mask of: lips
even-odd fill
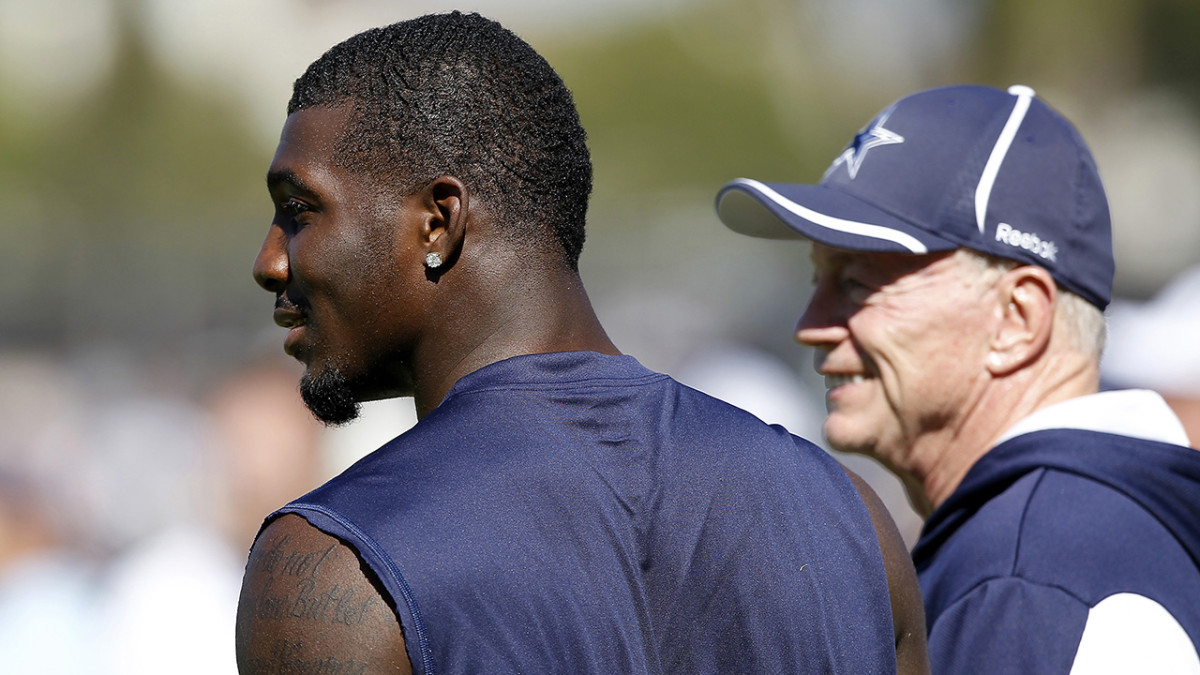
[[[293,328],[301,326],[305,323],[305,314],[293,305],[289,305],[281,306],[277,303],[273,316],[274,321],[278,326],[286,328]]]
[[[864,392],[863,385],[873,378],[869,374],[859,373],[824,373],[824,382],[826,387],[825,398],[827,410],[831,413],[855,401],[860,401]]]
[[[304,329],[307,323],[307,316],[305,312],[281,294],[277,298],[273,316],[274,321],[278,326],[290,329],[284,341],[284,351],[289,355],[299,359],[299,350]]]
[[[846,384],[855,384],[863,382],[866,378],[861,374],[826,374],[824,380],[827,389],[831,390]]]

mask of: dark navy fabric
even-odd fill
[[[913,554],[925,600],[931,662],[935,673],[1069,673],[1090,608],[1115,593],[1135,593],[1156,601],[1174,616],[1200,651],[1200,452],[1189,448],[1094,431],[1055,429],[1022,434],[993,448],[972,467],[957,490],[928,520]]]
[[[642,367],[632,357],[572,352],[517,357],[481,369],[459,381],[440,406],[411,429],[317,490],[284,508],[355,547],[386,588],[401,621],[415,673],[893,673],[895,664],[890,604],[881,554],[866,508],[841,468],[826,452],[744,412]]]
[[[979,85],[959,85],[919,91],[892,103],[856,135],[828,169],[819,184],[767,183],[740,178],[725,185],[717,194],[717,214],[730,229],[754,236],[789,239],[797,233],[807,239],[846,250],[924,253],[965,248],[1046,269],[1057,282],[1102,309],[1110,303],[1115,268],[1110,211],[1097,166],[1087,146],[1073,125],[1026,87],[1017,84],[1006,91]]]

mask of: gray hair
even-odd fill
[[[1055,322],[1063,331],[1070,347],[1098,363],[1107,340],[1107,325],[1103,311],[1077,294],[1059,285],[1055,314]],[[968,263],[968,267],[977,274],[974,278],[983,285],[991,285],[1007,272],[1024,263],[985,254],[969,249],[961,248],[956,251],[957,256]]]

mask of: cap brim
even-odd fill
[[[959,248],[958,244],[934,235],[844,192],[820,185],[764,183],[743,177],[726,184],[717,195],[716,207],[719,218],[730,229],[749,236],[778,239],[809,239],[829,246],[850,250],[908,253],[925,253]]]

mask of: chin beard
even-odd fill
[[[355,399],[349,380],[335,367],[331,366],[316,375],[305,373],[300,382],[300,393],[303,401],[315,418],[326,425],[337,426],[345,424],[357,418],[361,411],[361,406]]]

